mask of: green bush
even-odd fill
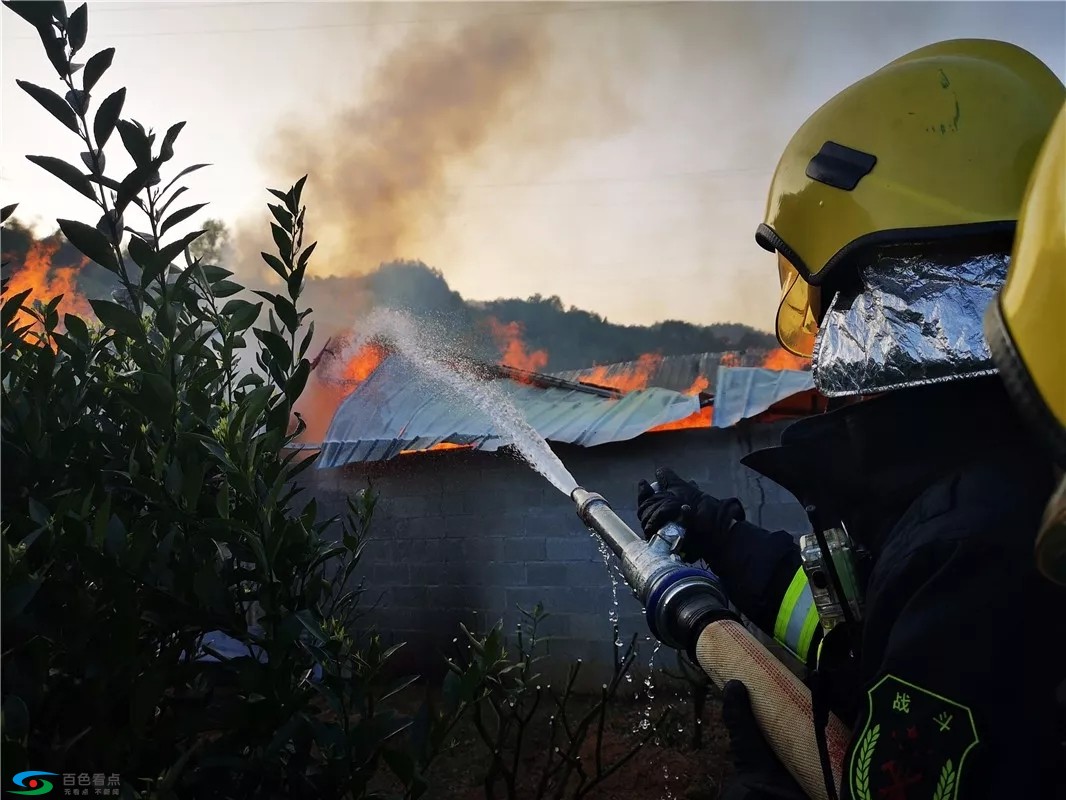
[[[608,714],[619,707],[624,679],[629,678],[637,654],[636,633],[625,647],[613,622],[612,654],[613,676],[592,699],[578,697],[574,691],[583,665],[580,660],[571,663],[562,690],[552,688],[537,670],[548,654],[550,638],[540,634],[540,626],[549,616],[539,602],[531,611],[524,610],[513,641],[507,639],[499,622],[487,634],[476,634],[462,626],[465,642],[456,641],[455,656],[447,661],[449,672],[442,687],[446,712],[469,711],[478,737],[491,759],[482,781],[485,799],[492,800],[500,795],[508,800],[579,800],[595,795],[603,783],[638,754],[664,728],[669,709],[637,735],[625,753],[613,756],[604,752],[604,735]],[[550,737],[546,748],[537,753],[530,744],[532,726],[544,723],[538,714],[549,714]]]
[[[262,256],[285,284],[285,294],[262,293],[253,303],[227,269],[191,257],[200,232],[178,235],[173,231],[203,205],[176,206],[182,177],[205,165],[187,166],[166,179],[183,122],[160,134],[122,115],[126,89],[101,90],[115,51],[108,48],[76,64],[87,35],[87,6],[68,14],[62,1],[5,4],[35,27],[65,95],[20,80],[19,85],[82,142],[84,168],[45,155],[28,158],[99,206],[98,221],[58,220],[65,237],[83,254],[116,275],[123,288],[115,300],[92,300],[96,322],[57,313],[58,297],[35,302],[24,292],[4,298],[2,309],[2,417],[3,757],[6,770],[121,773],[126,797],[359,797],[392,749],[407,748],[407,719],[388,709],[384,667],[390,654],[373,636],[352,640],[361,590],[350,588],[375,500],[368,491],[351,500],[344,520],[323,519],[312,502],[299,505],[293,480],[314,461],[286,448],[303,427],[291,411],[309,375],[310,311],[299,304],[313,243],[304,246],[303,178],[286,191],[271,190],[275,251]],[[194,655],[214,652],[204,637],[218,630],[242,645],[242,656],[203,661]],[[108,174],[105,150],[120,141],[136,166],[125,176]],[[404,759],[405,795],[421,794],[419,758]],[[234,354],[254,347],[257,369],[239,376]],[[339,520],[343,532],[339,543],[326,529]]]
[[[179,236],[173,231],[204,206],[174,206],[187,189],[178,182],[203,164],[169,172],[182,122],[160,134],[122,116],[125,88],[96,99],[115,52],[110,47],[76,64],[87,34],[87,6],[68,14],[63,2],[4,2],[36,29],[65,94],[19,80],[19,85],[81,142],[83,168],[46,155],[28,158],[96,204],[101,215],[92,223],[58,220],[65,239],[123,287],[109,300],[90,300],[95,320],[59,314],[59,300],[9,292],[6,274],[0,292],[0,366],[2,370],[0,570],[4,648],[0,658],[3,763],[9,775],[28,768],[58,773],[119,773],[125,798],[365,798],[390,793],[414,800],[426,793],[429,764],[446,747],[457,722],[468,712],[493,757],[483,786],[516,797],[527,727],[541,703],[552,708],[552,749],[543,756],[537,797],[587,797],[660,729],[662,718],[619,760],[600,757],[604,720],[633,661],[634,649],[615,650],[616,676],[585,709],[575,710],[572,691],[579,664],[561,693],[540,689],[535,670],[541,609],[534,611],[512,650],[498,626],[484,636],[466,635],[471,649],[451,662],[441,712],[426,703],[409,717],[394,710],[395,695],[414,681],[390,679],[389,655],[377,635],[354,635],[362,590],[352,585],[376,502],[370,487],[349,500],[344,517],[325,519],[312,502],[299,503],[295,479],[315,460],[287,447],[304,428],[293,408],[309,376],[310,312],[299,303],[314,243],[304,245],[303,177],[286,191],[270,190],[274,252],[262,256],[284,284],[284,294],[246,291],[227,268],[206,261],[222,249],[200,243],[201,230]],[[106,147],[117,142],[132,156],[134,168],[122,177],[107,173]],[[257,367],[244,376],[235,369],[236,354],[251,347]],[[219,633],[241,648],[237,655],[216,650]],[[579,754],[592,741],[594,763],[583,764]]]

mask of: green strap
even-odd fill
[[[808,652],[819,622],[817,611],[805,573],[801,566],[795,574],[785,594],[778,612],[774,629],[774,639],[786,647],[806,663]]]

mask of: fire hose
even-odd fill
[[[676,554],[685,530],[672,522],[646,541],[620,519],[602,496],[579,487],[571,493],[579,517],[619,559],[625,581],[644,606],[650,630],[663,644],[689,653],[720,690],[728,680],[741,680],[749,690],[753,713],[770,747],[807,795],[818,800],[829,800],[816,743],[811,693],[797,677],[747,630],[731,609],[717,577],[710,571],[685,565]],[[839,786],[850,731],[835,715],[831,715],[825,733],[834,785]]]

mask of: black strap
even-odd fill
[[[812,691],[812,714],[814,723],[816,742],[828,799],[837,800],[837,794],[828,749],[826,730],[830,714],[826,681],[826,671],[820,668],[815,670],[812,676],[813,680]]]

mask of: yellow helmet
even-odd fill
[[[1066,466],[1066,318],[1063,314],[1063,304],[1066,300],[1066,106],[1062,107],[1042,150],[1030,180],[1020,218],[1011,264],[1003,287],[985,314],[985,330],[991,352],[1008,391],[1041,440],[1051,446],[1051,454],[1061,466]],[[1042,572],[1066,586],[1066,480],[1052,501],[1037,543],[1037,559]]]
[[[1063,84],[1046,65],[1021,47],[993,40],[953,40],[930,45],[909,53],[845,89],[817,110],[791,139],[780,160],[771,185],[764,222],[759,226],[755,239],[765,249],[778,252],[782,297],[777,318],[777,336],[783,347],[798,355],[810,357],[822,312],[819,289],[836,267],[872,245],[925,243],[965,236],[1003,235],[1009,243],[1032,164],[1066,95]]]

